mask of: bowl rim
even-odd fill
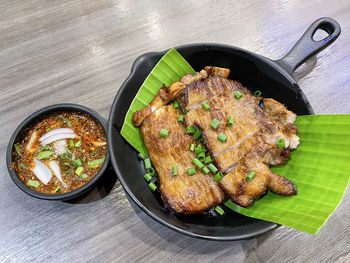
[[[195,233],[179,228],[157,216],[139,201],[128,186],[121,173],[116,162],[116,157],[113,152],[111,146],[110,148],[111,162],[113,167],[124,190],[137,206],[149,216],[166,227],[188,236],[209,240],[222,241],[229,241],[249,239],[267,232],[280,226],[279,224],[272,222],[261,220],[270,223],[259,230],[255,230],[251,233],[227,236],[213,236]],[[115,114],[115,110],[117,103],[120,99],[122,92],[125,88],[126,84],[133,78],[136,73],[137,69],[142,63],[146,59],[151,56],[164,55],[169,49],[157,52],[149,52],[139,55],[132,64],[129,76],[125,80],[122,84],[115,97],[112,104],[109,115],[108,129],[108,133],[107,137],[109,146],[113,145],[111,137],[113,126],[111,121]],[[230,45],[215,43],[194,43],[192,44],[187,44],[174,47],[177,50],[185,48],[202,47],[211,47],[227,49],[233,49],[258,58],[273,67],[278,66],[267,58],[247,50]],[[295,83],[299,87],[293,78],[288,74],[279,68],[278,71],[292,83]]]
[[[89,190],[97,183],[98,179],[102,176],[106,169],[110,161],[109,146],[107,142],[107,152],[104,163],[96,175],[87,183],[81,187],[73,191],[67,193],[59,194],[48,194],[42,193],[30,188],[24,183],[20,179],[16,171],[11,168],[13,161],[13,150],[14,144],[18,136],[24,129],[32,124],[36,119],[45,115],[45,114],[52,113],[56,111],[74,111],[81,112],[87,114],[95,119],[102,127],[107,137],[107,123],[103,117],[95,111],[85,106],[77,104],[67,103],[61,103],[44,107],[32,113],[21,122],[17,127],[13,133],[10,139],[7,147],[6,156],[6,161],[8,172],[11,178],[16,185],[24,192],[33,197],[46,200],[57,200],[62,201],[72,199],[77,197],[81,195]]]

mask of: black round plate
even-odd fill
[[[147,53],[137,58],[132,67],[131,73],[120,89],[113,103],[109,117],[108,132],[108,140],[112,164],[125,190],[136,204],[157,221],[177,231],[190,236],[216,240],[236,240],[249,238],[258,235],[275,228],[277,224],[247,217],[234,212],[223,206],[225,213],[222,217],[209,213],[204,213],[193,215],[175,215],[164,208],[159,193],[152,193],[148,187],[143,177],[145,173],[142,163],[138,160],[137,153],[120,134],[121,128],[127,111],[140,86],[153,68],[166,51],[157,53]],[[305,97],[292,77],[274,62],[266,58],[244,50],[230,46],[215,44],[194,44],[176,47],[177,51],[198,71],[207,65],[212,65],[229,68],[231,72],[229,78],[240,81],[243,85],[252,91],[261,90],[264,97],[271,97],[283,103],[297,114],[313,114],[312,109]]]

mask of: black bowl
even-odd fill
[[[8,170],[11,177],[15,184],[23,191],[28,194],[32,196],[40,199],[51,200],[58,200],[62,201],[72,199],[82,195],[94,187],[94,186],[105,171],[109,163],[110,159],[109,151],[108,151],[104,162],[101,168],[97,174],[88,183],[81,187],[71,192],[60,194],[47,194],[36,191],[30,188],[23,183],[18,176],[15,170],[10,168],[13,162],[13,155],[14,145],[19,139],[23,134],[26,128],[29,127],[39,119],[51,113],[58,111],[72,111],[85,113],[93,117],[96,121],[100,123],[104,130],[107,136],[107,123],[98,113],[91,109],[81,105],[73,104],[65,104],[59,104],[48,106],[37,111],[33,113],[24,120],[16,129],[10,139],[7,149],[6,159],[7,165]]]

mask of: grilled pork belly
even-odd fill
[[[293,125],[296,115],[287,109],[280,103],[272,99],[264,99],[265,106],[263,111],[259,104],[261,99],[250,95],[250,92],[239,83],[222,77],[209,77],[207,79],[189,84],[184,91],[184,95],[180,99],[182,106],[189,110],[185,118],[185,125],[194,126],[202,130],[204,142],[215,164],[225,175],[219,184],[234,202],[244,207],[248,206],[256,199],[265,193],[269,189],[280,195],[291,195],[296,194],[296,188],[290,181],[271,172],[268,165],[280,165],[286,162],[290,157],[289,150],[297,147],[299,140],[296,134],[297,127]],[[251,182],[247,182],[245,178],[249,172],[253,170],[256,174]],[[213,119],[219,120],[220,125],[216,130],[209,125]],[[221,142],[217,137],[220,132],[227,136],[226,142]],[[284,139],[285,147],[279,148],[276,143],[280,139]],[[227,125],[229,116],[233,116],[233,126]],[[210,106],[210,110],[205,110],[201,105],[205,102]],[[242,94],[240,98],[235,97],[235,92]]]
[[[184,84],[180,82],[174,82],[168,87],[166,87],[163,83],[163,85],[158,91],[156,96],[151,102],[151,103],[144,108],[140,110],[135,112],[133,116],[133,122],[136,127],[140,126],[144,119],[151,115],[152,113],[156,111],[161,107],[171,101],[176,97],[174,96],[179,96],[185,88],[185,84]]]
[[[189,150],[192,143],[195,143],[193,137],[185,133],[185,127],[178,122],[178,115],[181,111],[174,109],[173,105],[161,106],[158,110],[151,113],[141,124],[140,130],[152,162],[158,174],[160,183],[160,190],[165,206],[177,213],[188,214],[198,213],[224,201],[224,193],[219,186],[214,180],[212,175],[206,174],[202,171],[196,168],[196,174],[189,176],[187,172],[187,168],[194,167],[191,160],[196,157],[194,153]],[[169,133],[166,139],[160,136],[160,129],[167,129]],[[173,176],[172,167],[177,165],[177,176]]]
[[[226,79],[231,72],[227,69],[208,66],[203,70],[194,75],[188,74],[168,87],[162,87],[153,101],[145,108],[135,113],[133,117],[134,125],[139,127],[152,162],[158,173],[160,181],[160,189],[164,203],[167,207],[177,213],[190,214],[202,211],[223,201],[225,193],[237,204],[243,207],[251,205],[254,200],[265,194],[269,190],[280,195],[296,195],[296,188],[291,181],[274,173],[269,169],[269,165],[282,165],[290,158],[290,149],[295,149],[299,143],[299,139],[296,133],[298,128],[293,124],[297,115],[288,110],[280,103],[272,99],[263,99],[264,108],[260,107],[261,99],[250,95],[252,94],[238,82]],[[191,126],[195,126],[202,131],[203,141],[216,167],[224,173],[223,179],[218,184],[214,181],[212,175],[208,175],[196,168],[197,173],[191,177],[187,173],[187,168],[194,167],[191,160],[197,156],[189,150],[191,144],[195,142],[192,136],[185,133],[185,126]],[[176,98],[182,109],[189,110],[185,117],[185,125],[178,123],[177,118],[180,111],[167,104]],[[217,129],[212,128],[210,124],[214,118],[221,123]],[[167,138],[161,138],[160,129],[170,130]],[[227,136],[226,142],[221,142],[217,137],[220,132]],[[178,176],[172,176],[172,168],[176,164],[178,171]],[[277,144],[278,139],[284,139],[285,145],[280,148]],[[233,116],[233,126],[227,126],[229,116]],[[204,110],[202,106],[203,101],[210,106],[210,110]],[[247,176],[250,172],[255,172],[254,178],[247,180]],[[237,98],[237,91],[243,96]]]
[[[225,175],[219,183],[220,187],[228,194],[233,202],[243,207],[248,207],[256,199],[265,194],[267,190],[269,190],[280,195],[296,195],[296,188],[292,182],[285,178],[272,172],[266,164],[261,161],[261,155],[256,151],[251,151],[243,158],[237,164],[232,171]],[[254,178],[248,182],[246,178],[250,171],[255,173]]]

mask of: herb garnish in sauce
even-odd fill
[[[39,121],[25,132],[25,137],[14,145],[14,166],[21,180],[28,186],[39,192],[51,194],[59,194],[72,191],[84,185],[92,179],[103,165],[107,151],[107,146],[106,137],[103,129],[97,121],[87,114],[76,112],[56,112]]]

